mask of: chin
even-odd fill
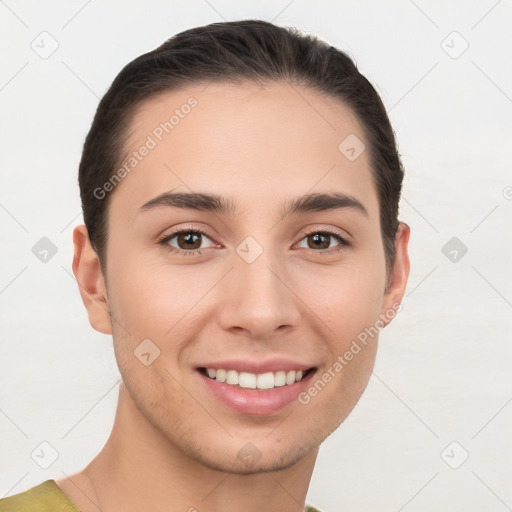
[[[284,449],[281,447],[279,452],[270,453],[265,456],[265,448],[261,451],[254,447],[253,457],[245,456],[243,452],[246,443],[240,450],[234,449],[228,454],[225,447],[220,447],[216,450],[202,451],[188,454],[202,465],[214,470],[229,474],[244,475],[251,475],[263,473],[282,471],[298,463],[307,455],[311,452],[310,448],[305,446],[295,447],[291,449]]]

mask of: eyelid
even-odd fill
[[[327,227],[314,227],[305,231],[301,236],[300,241],[305,237],[314,234],[319,233],[323,233],[335,236],[342,238],[347,245],[351,245],[352,237],[348,232],[339,228]]]
[[[169,240],[182,233],[191,232],[198,233],[206,237],[215,245],[219,245],[209,233],[207,229],[203,228],[199,228],[191,225],[184,225],[170,232],[158,237],[158,245],[164,245],[171,252],[180,255],[194,255],[202,253],[206,248],[190,250],[185,250],[174,247],[168,244]],[[314,234],[325,234],[336,238],[341,248],[352,246],[351,236],[337,228],[327,227],[313,227],[303,232],[298,240],[294,245],[298,244],[307,237]],[[342,249],[338,248],[330,248],[323,250],[306,249],[311,252],[321,254],[331,254]]]
[[[207,229],[201,227],[201,228],[189,225],[185,225],[163,234],[157,237],[157,242],[161,244],[171,239],[180,234],[189,232],[198,233],[206,237],[214,243],[218,245],[210,234]],[[196,251],[201,251],[205,249],[196,249]],[[194,251],[184,251],[188,253],[192,253]],[[177,251],[181,249],[177,249],[171,246],[171,247]]]
[[[302,234],[298,241],[300,241],[306,236],[317,233],[326,233],[339,236],[344,239],[345,239],[348,244],[352,238],[352,237],[348,232],[339,228],[325,227],[320,227],[316,226],[305,230]],[[163,235],[159,235],[158,238],[160,240],[180,233],[184,231],[188,231],[201,233],[209,238],[213,241],[214,237],[209,233],[207,228],[192,226],[194,225],[184,225],[170,232]]]

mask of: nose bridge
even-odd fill
[[[294,295],[286,285],[286,279],[283,268],[276,251],[265,249],[255,240],[249,237],[237,247],[237,253],[231,274],[231,282],[227,289],[229,296],[224,298],[221,319],[222,326],[226,329],[241,328],[249,332],[255,337],[262,337],[269,336],[281,326],[295,326],[298,320],[299,313]]]

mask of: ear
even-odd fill
[[[410,234],[410,227],[406,224],[400,221],[395,238],[395,259],[392,266],[388,280],[388,285],[385,292],[382,310],[381,311],[381,318],[384,326],[388,325],[398,310],[404,295],[408,280],[410,268],[410,263],[408,253],[408,245]],[[390,314],[392,310],[394,313]]]
[[[105,334],[112,334],[112,327],[110,319],[106,287],[104,277],[101,270],[99,259],[96,252],[91,245],[87,229],[85,225],[80,225],[75,227],[73,233],[74,253],[72,269],[78,283],[81,296],[84,304],[87,310],[90,323],[93,328],[98,331]]]

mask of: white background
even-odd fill
[[[119,377],[110,338],[91,329],[71,270],[73,226],[82,223],[77,176],[82,145],[99,100],[122,67],[136,56],[152,49],[179,31],[217,21],[258,18],[311,31],[350,54],[381,93],[397,135],[406,173],[400,218],[411,226],[411,274],[402,312],[381,335],[376,367],[367,390],[349,418],[322,446],[307,501],[326,511],[511,511],[512,414],[511,355],[511,164],[512,61],[511,0],[443,2],[409,1],[378,2],[230,1],[147,2],[109,1],[28,2],[0,1],[1,188],[0,193],[1,252],[0,271],[1,345],[0,368],[0,497],[18,493],[49,478],[59,478],[83,468],[99,452],[111,430],[116,405]],[[59,457],[48,469],[39,468],[30,455],[45,440],[57,450]],[[31,251],[40,238],[47,237],[59,248],[57,254],[44,264]],[[469,250],[454,263],[441,250],[454,236]],[[46,36],[46,49],[52,44],[43,30],[58,42],[57,50],[44,60],[31,48]],[[461,462],[466,450],[470,457],[457,469],[449,467]]]

